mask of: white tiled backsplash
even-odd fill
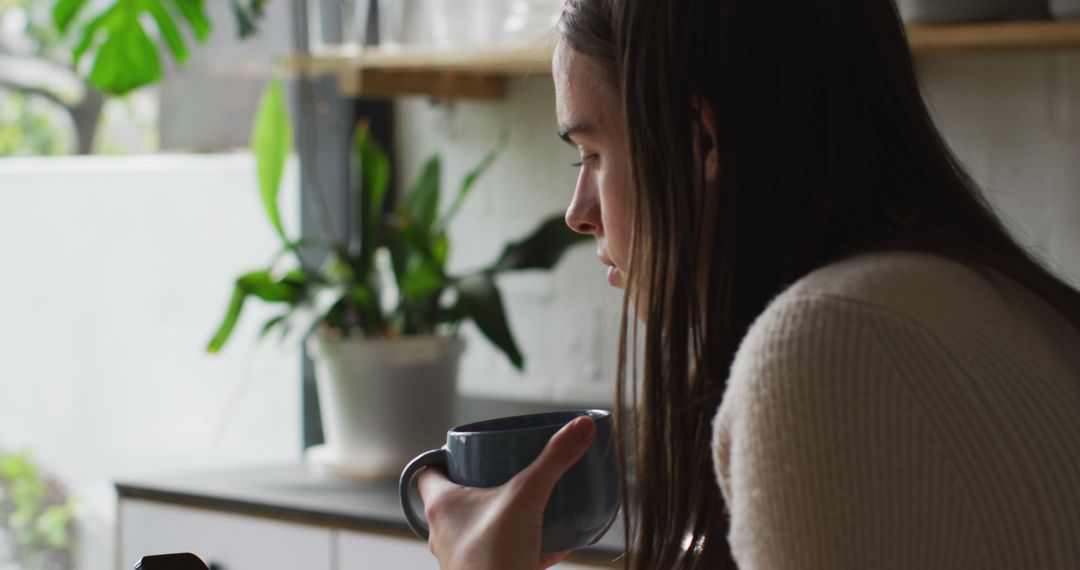
[[[920,71],[929,102],[950,143],[1017,232],[1075,284],[1080,284],[1080,56],[1076,55],[949,56],[920,62]],[[398,108],[400,154],[406,180],[412,180],[424,159],[437,149],[444,157],[444,183],[455,187],[462,174],[494,144],[503,129],[510,133],[510,147],[479,184],[452,229],[452,265],[458,269],[477,265],[495,256],[504,242],[527,231],[545,215],[562,210],[570,199],[577,173],[569,165],[577,155],[556,137],[553,87],[549,76],[537,76],[513,83],[508,98],[498,102],[460,102],[446,108],[417,99],[404,101]],[[609,402],[613,397],[614,358],[621,294],[608,288],[592,247],[582,246],[550,275],[514,276],[502,281],[513,327],[527,360],[527,370],[520,376],[472,328],[467,331],[472,346],[465,358],[460,386],[463,393],[517,398]]]

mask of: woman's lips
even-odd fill
[[[610,285],[614,287],[620,287],[620,272],[618,267],[607,255],[603,249],[598,249],[597,255],[601,263],[608,267],[607,275],[607,279]]]

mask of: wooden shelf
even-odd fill
[[[917,56],[930,56],[960,53],[1056,51],[1080,49],[1080,20],[1072,21],[1025,21],[969,24],[942,26],[920,25],[914,24],[908,25],[908,36],[912,51]]]
[[[443,49],[419,46],[390,49],[368,48],[351,54],[343,53],[294,58],[289,61],[290,65],[309,75],[337,74],[340,92],[346,96],[378,96],[421,95],[439,98],[461,97],[487,99],[497,99],[505,96],[510,78],[520,80],[531,75],[551,75],[552,46],[546,43],[513,47],[471,48]]]
[[[346,96],[380,96],[419,95],[441,98],[464,98],[497,99],[505,96],[509,80],[520,80],[528,76],[550,74],[552,47],[550,41],[533,45],[506,47],[442,49],[427,47],[378,48],[292,58],[289,62],[292,67],[310,75],[337,74],[341,93]],[[908,34],[912,52],[919,58],[963,53],[1018,52],[1080,50],[1080,20],[1074,21],[1028,21],[947,25],[908,25]]]

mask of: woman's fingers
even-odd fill
[[[423,468],[418,476],[417,481],[418,488],[422,498],[426,500],[429,496],[433,496],[443,490],[454,487],[456,485],[449,480],[445,472],[437,467],[428,466]]]
[[[514,478],[529,486],[535,485],[538,490],[542,491],[545,500],[561,476],[568,470],[585,454],[595,437],[596,425],[592,418],[584,415],[570,422],[556,433],[552,437],[536,460]]]
[[[595,437],[596,427],[594,420],[586,416],[572,421],[557,432],[534,461],[505,485],[488,488],[462,487],[450,481],[443,470],[437,467],[426,467],[418,476],[418,485],[430,526],[429,548],[438,557],[443,568],[463,569],[482,568],[548,568],[564,558],[566,553],[538,555],[540,549],[544,508],[555,484],[586,452]]]
[[[439,499],[449,492],[458,487],[457,485],[450,481],[446,474],[439,467],[428,466],[421,470],[417,480],[417,484],[425,510],[425,516],[430,520],[430,514],[433,506],[439,504]]]

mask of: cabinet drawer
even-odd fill
[[[332,546],[332,531],[326,528],[286,523],[274,520],[182,507],[142,500],[122,499],[120,503],[120,569],[130,569],[142,556],[175,552],[193,552],[220,570],[335,570],[331,564]]]
[[[427,549],[427,544],[418,539],[404,538],[380,534],[351,531],[338,531],[338,570],[357,570],[391,568],[399,568],[413,570],[439,570],[438,560]]]
[[[411,570],[439,570],[438,562],[429,551],[426,544],[418,539],[402,538],[374,533],[366,533],[351,531],[338,531],[338,570],[368,570],[401,568]],[[589,566],[571,562],[564,562],[553,567],[558,570],[594,570],[596,566]]]

